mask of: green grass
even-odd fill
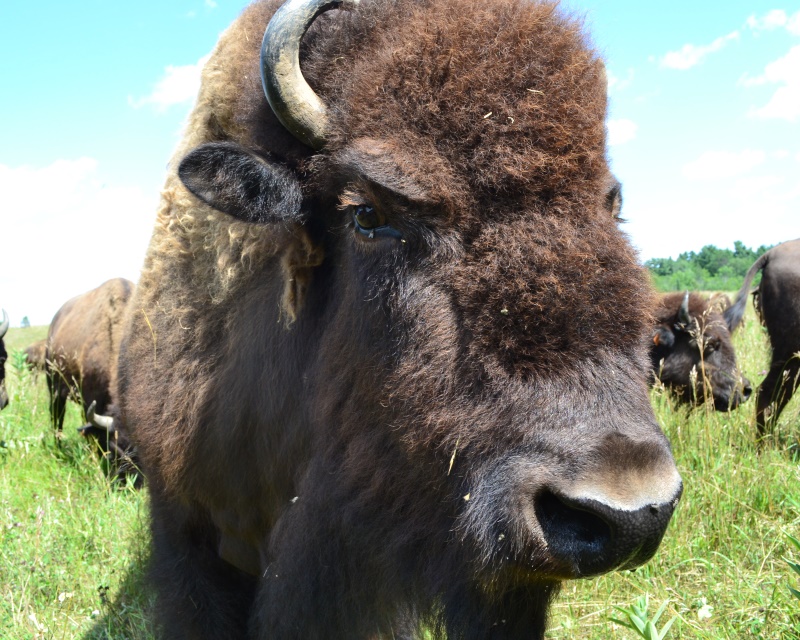
[[[78,638],[107,639],[152,639],[147,621],[150,599],[142,579],[148,544],[146,492],[111,488],[101,471],[95,454],[75,430],[81,423],[80,409],[73,403],[69,403],[62,444],[57,447],[49,424],[48,396],[43,376],[35,376],[19,364],[14,352],[45,336],[47,328],[11,329],[5,338],[11,356],[6,366],[10,404],[0,415],[0,638],[13,640]]]
[[[47,338],[48,326],[38,326],[23,328],[10,329],[4,339],[4,343],[8,351],[17,350],[23,350],[32,343]]]
[[[635,571],[567,583],[552,612],[548,639],[635,639],[636,633],[610,620],[647,596],[653,612],[667,602],[659,627],[675,616],[666,637],[679,639],[800,638],[800,603],[789,590],[798,580],[784,558],[798,556],[787,534],[800,535],[800,396],[783,411],[774,436],[760,451],[756,444],[753,401],[731,413],[677,409],[666,394],[651,392],[657,417],[670,438],[685,485],[684,496],[656,558]],[[142,577],[148,547],[147,492],[110,488],[92,452],[75,431],[81,419],[77,406],[69,404],[63,444],[57,448],[50,431],[44,380],[8,363],[10,405],[0,416],[0,639],[65,638],[150,640],[153,636],[148,621],[152,601]],[[760,382],[768,365],[767,337],[749,308],[745,324],[734,337],[742,368],[755,386]],[[41,328],[11,329],[6,339],[11,349],[21,349],[45,335]]]
[[[657,417],[670,440],[685,486],[683,497],[655,559],[635,571],[611,574],[595,580],[568,583],[551,614],[549,639],[583,638],[601,640],[636,637],[631,631],[609,621],[617,606],[626,608],[645,593],[655,605],[670,601],[663,619],[678,616],[666,637],[683,639],[800,638],[800,605],[789,592],[793,574],[783,558],[795,551],[785,533],[800,534],[800,470],[798,466],[798,438],[800,434],[800,392],[781,414],[774,436],[759,451],[755,436],[755,405],[752,400],[732,413],[722,413],[703,408],[691,411],[676,408],[666,394],[653,390],[652,397]],[[749,307],[745,325],[733,336],[740,366],[755,387],[763,379],[769,364],[768,338]]]

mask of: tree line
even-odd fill
[[[743,242],[735,241],[733,250],[719,248],[713,245],[707,245],[697,252],[692,251],[682,253],[676,258],[656,258],[648,260],[644,263],[650,273],[656,288],[661,291],[699,290],[706,291],[736,291],[741,287],[747,270],[759,256],[772,247],[763,245],[752,249],[745,246]]]

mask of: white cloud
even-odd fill
[[[768,11],[765,15],[758,17],[754,15],[749,16],[745,24],[748,28],[757,33],[763,31],[770,31],[781,28],[786,28],[787,31],[793,35],[800,35],[800,10],[790,16],[785,11],[780,9]]]
[[[200,85],[200,77],[202,69],[210,55],[206,55],[193,65],[176,66],[170,65],[165,68],[164,75],[156,84],[153,90],[149,95],[136,99],[129,97],[129,104],[137,109],[151,104],[156,110],[162,112],[174,105],[190,102],[195,99]]]
[[[216,1],[214,0],[205,0],[205,6],[211,9],[215,9],[218,6]]]
[[[607,120],[608,140],[608,144],[612,146],[623,144],[632,140],[635,138],[638,127],[636,123],[628,119]]]
[[[787,22],[786,28],[791,34],[796,36],[800,36],[800,11],[798,11],[789,18]]]
[[[780,85],[770,99],[767,104],[760,108],[754,109],[750,115],[754,117],[766,119],[774,118],[787,120],[793,122],[800,118],[800,45],[796,45],[783,57],[770,63],[766,66],[763,74],[755,78],[746,78],[739,82],[748,87],[772,84]]]
[[[104,184],[97,161],[85,157],[71,160],[59,160],[44,168],[0,166],[0,190],[3,194],[5,210],[14,214],[4,218],[2,258],[4,267],[0,271],[0,306],[6,308],[15,326],[26,314],[33,324],[47,324],[60,306],[71,297],[95,287],[110,278],[120,276],[137,280],[153,224],[157,201],[156,193],[147,198],[139,187]]]
[[[739,31],[734,32],[718,38],[708,45],[700,45],[686,44],[680,50],[669,52],[661,58],[660,63],[662,67],[680,70],[685,70],[697,65],[709,54],[720,50],[728,43],[733,40],[738,40],[739,36]]]
[[[756,247],[762,244],[772,244],[797,237],[797,211],[800,204],[800,188],[792,188],[794,181],[776,176],[768,179],[755,179],[751,182],[734,178],[711,191],[700,184],[677,184],[669,196],[660,201],[646,198],[640,202],[634,185],[626,193],[625,218],[629,221],[626,228],[634,244],[640,251],[643,259],[672,256],[676,257],[679,253],[692,250],[696,251],[706,244],[732,248],[735,240],[744,241],[747,246]]]
[[[755,31],[773,30],[787,25],[787,13],[781,9],[777,9],[770,11],[760,18],[753,15],[749,16],[746,21],[746,26]]]
[[[757,176],[741,178],[734,181],[730,189],[729,194],[734,197],[740,199],[748,199],[753,200],[758,196],[764,194],[772,193],[779,187],[784,184],[783,178],[775,175],[769,175],[767,176]]]
[[[766,160],[766,152],[759,150],[745,150],[740,152],[730,152],[710,151],[705,153],[682,168],[683,175],[688,179],[695,181],[715,180],[743,175]]]

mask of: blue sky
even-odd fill
[[[200,62],[247,2],[219,0],[141,0],[133,4],[103,0],[79,0],[75,2],[5,2],[0,4],[0,239],[0,306],[7,309],[14,326],[26,315],[35,324],[46,324],[65,300],[118,275],[136,280],[148,241],[166,165],[196,90]],[[613,169],[624,185],[626,230],[643,258],[672,256],[710,244],[729,248],[737,239],[752,247],[800,237],[800,0],[768,2],[674,0],[668,4],[612,0],[563,0],[563,6],[584,16],[595,43],[605,57],[609,73],[609,154]]]

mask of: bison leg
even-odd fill
[[[52,426],[54,431],[58,437],[62,431],[66,408],[67,400],[69,396],[69,387],[63,379],[63,377],[59,371],[48,371],[47,378],[47,382],[50,398],[50,413]]]
[[[217,541],[216,532],[209,519],[197,509],[167,501],[151,488],[153,548],[150,573],[157,590],[157,617],[164,639],[190,638],[194,640],[241,640],[247,637],[247,622],[257,580],[221,560],[216,553]]]
[[[800,375],[800,358],[793,357],[787,361],[773,361],[769,372],[757,391],[757,408],[756,421],[759,437],[763,437],[773,429],[782,410],[790,400],[798,384]]]

